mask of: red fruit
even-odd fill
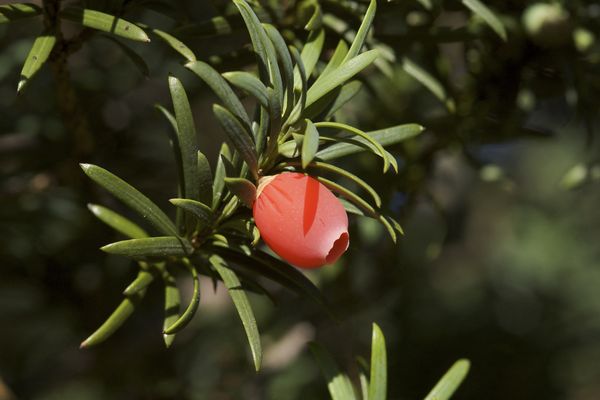
[[[323,185],[315,179],[300,173],[288,172],[261,179],[253,207],[254,219],[263,239],[270,248],[283,259],[294,265],[304,268],[315,268],[335,262],[347,249],[349,242],[347,214],[341,202]]]

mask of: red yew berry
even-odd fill
[[[286,172],[279,175],[261,178],[257,192],[257,197],[253,207],[254,219],[263,239],[270,248],[283,259],[294,265],[304,268],[315,268],[335,262],[345,251],[349,245],[348,218],[344,207],[328,188],[312,177],[299,173]]]

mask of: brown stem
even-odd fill
[[[72,155],[75,160],[80,160],[91,154],[94,142],[85,110],[81,107],[81,103],[71,83],[68,68],[68,56],[81,47],[86,31],[82,31],[82,35],[70,41],[65,40],[62,34],[59,15],[61,0],[43,0],[44,12],[44,22],[46,29],[54,31],[57,39],[56,45],[50,59],[52,69],[56,84],[56,95],[59,112],[65,128],[73,137]]]
[[[66,52],[62,50],[52,62],[52,67],[54,76],[56,83],[56,94],[59,111],[66,130],[72,134],[73,143],[72,154],[75,158],[80,160],[91,154],[93,148],[94,140],[90,130],[86,113],[83,109],[76,93],[71,83],[69,72],[67,66],[68,56]]]
[[[61,33],[60,32],[60,25],[59,27],[60,19],[58,18],[58,14],[60,10],[60,4],[61,0],[43,0],[44,18],[44,24],[47,30],[56,30],[57,34]]]

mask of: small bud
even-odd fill
[[[332,192],[317,180],[304,174],[287,172],[275,176],[263,177],[259,183],[256,200],[253,206],[253,215],[261,236],[269,247],[282,258],[292,264],[302,268],[315,268],[335,262],[347,249],[349,242],[347,214],[342,204]]]

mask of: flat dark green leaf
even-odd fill
[[[404,232],[402,227],[399,222],[398,222],[394,219],[388,216],[386,218],[390,223],[393,228],[399,233],[404,236]]]
[[[370,137],[378,142],[383,146],[392,145],[414,137],[423,132],[424,128],[417,124],[405,124],[379,130],[367,132]],[[365,150],[366,141],[359,137],[355,138],[356,144],[348,143],[337,143],[330,146],[319,151],[316,156],[317,158],[328,161],[344,156],[357,153]]]
[[[24,87],[39,70],[47,60],[56,42],[56,38],[54,34],[48,33],[44,33],[35,39],[22,68],[19,82],[17,88],[17,92],[21,92]]]
[[[425,400],[446,400],[450,399],[467,375],[470,367],[470,362],[466,359],[460,359],[454,363],[452,367],[446,373],[435,386],[426,397]]]
[[[173,76],[169,76],[168,82],[175,113],[175,119],[177,126],[176,132],[177,136],[177,147],[180,153],[179,159],[181,160],[181,171],[183,175],[181,191],[180,196],[192,200],[198,200],[200,197],[200,179],[198,165],[198,144],[196,130],[190,104],[184,88],[180,80]],[[185,233],[190,234],[195,230],[197,221],[192,215],[184,214],[185,228]]]
[[[261,296],[265,296],[273,305],[277,306],[277,299],[262,285],[256,281],[252,278],[244,275],[238,271],[236,271],[241,283],[241,288],[248,293],[253,293]]]
[[[223,143],[221,147],[217,161],[217,165],[215,170],[215,174],[213,182],[213,190],[212,209],[215,210],[219,206],[224,188],[225,184],[224,179],[226,176],[226,171],[225,166],[223,160],[223,156],[229,154],[229,149],[227,144]]]
[[[266,144],[266,139],[271,129],[271,120],[273,119],[270,110],[271,110],[270,103],[268,108],[261,107],[259,114],[259,119],[258,123],[254,125],[254,133],[256,140],[256,150],[259,155],[263,154],[263,151]],[[268,96],[270,97],[274,95],[270,94],[268,90]],[[262,162],[262,159],[258,160]]]
[[[191,109],[186,92],[180,80],[173,76],[168,76],[169,88],[174,108],[177,125],[177,129],[179,148],[181,155],[184,187],[183,188],[183,196],[188,199],[199,200],[199,189],[198,160],[197,156],[198,146],[196,131]]]
[[[362,372],[360,372],[359,375],[360,386],[362,399],[364,400],[368,400],[369,398],[369,384],[367,376]]]
[[[338,136],[334,137],[326,136],[320,133],[320,138],[322,142],[330,144],[344,143],[344,144],[348,143],[357,146],[367,151],[372,149],[366,144],[358,140],[357,141],[357,137],[342,137]],[[293,158],[299,156],[299,153],[294,150],[297,147],[295,141],[285,141],[280,147],[280,154],[281,154],[289,158]],[[326,131],[325,129],[322,131]]]
[[[308,119],[305,120],[306,128],[303,137],[301,155],[301,160],[302,168],[306,169],[309,164],[311,163],[317,152],[319,147],[319,133],[313,122]]]
[[[322,183],[334,192],[345,198],[356,206],[363,211],[366,215],[375,219],[379,219],[379,215],[373,207],[367,202],[359,196],[354,193],[348,189],[336,183],[325,178],[319,176],[315,176],[315,179]]]
[[[252,208],[252,206],[256,197],[256,186],[251,182],[245,179],[241,178],[225,178],[225,183],[229,190],[241,200],[247,207]]]
[[[295,88],[299,86],[299,99],[297,99],[294,107],[288,117],[284,125],[284,126],[288,126],[292,125],[298,121],[303,113],[306,106],[306,102],[308,90],[307,78],[306,73],[301,56],[296,48],[290,45],[290,51],[296,63],[296,71],[298,71],[299,81],[295,81]]]
[[[313,31],[321,28],[322,24],[323,14],[321,7],[318,1],[312,1],[311,4],[313,9],[313,13],[308,21],[305,26],[304,29],[311,31]]]
[[[244,238],[251,238],[254,225],[251,221],[243,219],[235,219],[231,219],[220,224],[219,223],[218,232],[223,233],[238,235]]]
[[[168,121],[172,129],[167,130],[169,136],[170,144],[172,148],[176,164],[178,183],[178,195],[183,196],[185,184],[184,179],[183,164],[179,140],[179,136],[177,122],[173,114],[160,105],[156,104],[155,107]],[[180,234],[185,234],[185,230],[186,228],[183,216],[183,210],[178,208],[176,212],[176,225]]]
[[[395,156],[388,151],[387,150],[385,151],[386,157],[389,160],[390,164],[394,170],[395,173],[398,173],[399,169],[398,168],[398,163]]]
[[[117,231],[130,238],[135,239],[148,237],[148,234],[136,224],[119,214],[105,207],[94,204],[88,204],[88,208],[96,217],[109,226]]]
[[[291,55],[290,55],[287,44],[285,40],[280,32],[274,25],[267,23],[261,23],[269,40],[273,43],[276,54],[281,63],[284,68],[285,76],[285,81],[288,82],[293,70]]]
[[[377,6],[376,0],[371,0],[368,8],[358,31],[354,40],[353,41],[349,50],[345,57],[343,63],[353,58],[359,54],[363,46],[366,39],[368,33],[371,27],[375,14]]]
[[[369,372],[369,366],[364,358],[360,357],[355,358],[358,365],[358,379],[360,383],[360,398],[363,400],[369,400],[369,378],[366,377]]]
[[[260,371],[262,356],[262,351],[259,333],[253,311],[246,294],[242,288],[239,279],[233,270],[230,269],[222,258],[217,255],[212,255],[209,260],[211,264],[216,270],[221,277],[228,290],[242,322],[249,342],[256,371]]]
[[[506,29],[500,20],[485,4],[478,0],[462,0],[462,3],[472,11],[483,19],[498,35],[502,40],[507,41],[507,36]]]
[[[177,198],[178,199],[170,199],[169,201],[176,206],[181,208],[187,211],[194,216],[197,220],[199,224],[199,229],[201,230],[210,226],[213,222],[215,218],[212,209],[208,206],[200,202],[194,200]]]
[[[199,184],[199,197],[201,202],[208,205],[212,205],[213,195],[213,180],[211,168],[208,159],[202,152],[198,151],[197,156],[197,161]]]
[[[323,120],[330,120],[333,116],[340,108],[354,97],[362,89],[362,82],[355,80],[347,83],[329,92],[329,93],[322,97],[305,110],[304,116],[308,118]]]
[[[174,324],[179,319],[179,315],[181,298],[180,292],[177,286],[175,278],[163,267],[162,276],[165,287],[164,291],[165,297],[164,310],[163,331]],[[167,334],[163,333],[163,339],[167,348],[170,347],[175,338],[175,334]]]
[[[67,8],[61,11],[60,16],[63,19],[78,23],[86,27],[98,30],[128,39],[137,41],[150,42],[149,38],[143,29],[133,23],[109,14],[94,10],[77,8]]]
[[[334,182],[319,176],[315,176],[313,177],[322,183],[334,192],[345,198],[361,210],[365,215],[377,220],[385,227],[393,242],[395,243],[397,239],[396,231],[392,225],[386,217],[378,213],[370,204],[350,190]]]
[[[266,86],[253,74],[243,71],[224,72],[222,75],[225,79],[233,85],[255,97],[259,102],[260,105],[266,108],[269,108],[269,101]]]
[[[318,128],[330,128],[342,130],[356,135],[365,140],[365,144],[371,148],[374,153],[380,155],[384,162],[383,172],[386,172],[389,168],[389,160],[382,145],[376,140],[367,133],[359,129],[346,124],[334,122],[319,122],[314,125]]]
[[[321,291],[316,287],[314,283],[298,270],[287,263],[280,260],[264,252],[256,251],[249,256],[229,248],[220,246],[214,246],[214,251],[223,257],[229,262],[232,262],[246,270],[250,270],[263,276],[293,291],[299,295],[310,299],[331,314],[331,311]]]
[[[269,99],[269,107],[268,111],[269,115],[269,145],[268,154],[271,154],[272,149],[271,146],[276,146],[281,129],[281,114],[282,116],[281,104],[277,101],[277,97],[273,88],[267,88],[267,92]]]
[[[234,3],[239,10],[243,18],[250,36],[254,50],[258,58],[261,78],[264,82],[269,82],[277,94],[278,99],[281,105],[283,103],[284,95],[283,85],[281,75],[277,61],[275,49],[260,21],[252,9],[245,0],[234,0]]]
[[[378,193],[366,182],[357,176],[344,169],[338,167],[334,165],[318,161],[314,161],[307,165],[309,170],[315,168],[334,173],[351,181],[369,193],[373,199],[377,207],[381,207],[381,199]],[[288,162],[287,165],[297,166],[299,163],[292,162]]]
[[[258,164],[257,155],[255,149],[255,145],[252,137],[235,116],[225,108],[215,104],[213,107],[213,111],[231,144],[240,154],[250,169],[254,177],[258,178]]]
[[[277,59],[277,53],[273,42],[269,38],[261,23],[260,29],[262,30],[261,35],[266,53],[268,65],[270,81],[270,86],[275,92],[278,103],[277,107],[280,109],[283,107],[285,95],[283,80],[282,78]]]
[[[304,66],[307,79],[311,76],[321,54],[325,40],[325,30],[323,29],[311,31],[301,52],[301,56]],[[300,82],[300,78],[298,75],[299,71],[296,71],[296,81]]]
[[[265,36],[263,35],[264,31],[260,21],[250,6],[243,0],[232,0],[240,12],[245,24],[253,46],[254,52],[258,60],[258,65],[262,82],[270,82],[270,78],[269,65],[267,59],[267,53],[264,41]]]
[[[80,348],[85,348],[99,344],[109,338],[116,330],[122,326],[125,321],[129,318],[144,296],[146,291],[142,290],[131,296],[126,297],[117,308],[99,328],[85,340],[80,344]]]
[[[227,177],[237,177],[239,174],[239,168],[236,168],[233,161],[232,161],[227,157],[223,155],[220,156],[220,157],[222,161],[225,168],[225,172]],[[239,154],[235,154],[236,157]]]
[[[422,84],[437,98],[443,103],[450,112],[455,112],[455,103],[453,99],[449,97],[443,85],[431,74],[423,68],[405,56],[402,61],[402,67],[406,73]]]
[[[10,4],[0,5],[0,24],[12,22],[18,20],[37,16],[42,14],[42,9],[38,6],[34,4],[28,3],[14,3]]]
[[[127,286],[123,293],[126,296],[130,296],[135,294],[145,289],[153,282],[155,277],[153,273],[147,270],[140,270],[136,278],[132,283]]]
[[[115,175],[104,169],[95,165],[89,164],[81,164],[84,173],[93,180],[138,213],[162,233],[172,236],[177,236],[177,231],[175,226],[162,210],[149,199],[132,186]]]
[[[150,73],[148,66],[143,58],[136,52],[128,46],[119,40],[112,36],[108,35],[104,35],[104,37],[112,42],[117,45],[126,56],[131,60],[138,70],[144,77],[148,77]]]
[[[169,111],[162,106],[156,103],[155,109],[159,111],[167,120],[172,128],[172,132],[175,136],[170,134],[170,138],[174,143],[178,145],[178,135],[177,133],[178,129],[177,122],[174,115]],[[176,158],[181,158],[181,153],[178,149],[175,153]]]
[[[326,75],[320,75],[324,77],[317,80],[308,91],[307,96],[306,106],[310,105],[337,87],[343,84],[368,66],[377,58],[378,54],[377,50],[370,50],[355,57],[345,62],[330,72]]]
[[[293,140],[292,140],[282,143],[284,144],[279,145],[278,152],[278,153],[284,157],[289,158],[294,158],[299,156],[299,152],[297,143]]]
[[[344,207],[344,208],[347,212],[352,214],[361,216],[365,216],[365,213],[352,203],[347,200],[343,198],[339,198],[340,201]]]
[[[304,136],[298,132],[294,132],[296,131],[292,132],[292,137],[293,139],[296,143],[297,148],[301,149],[302,147],[303,138]]]
[[[386,229],[390,237],[395,244],[397,240],[396,230],[387,217],[383,215],[379,215],[377,219]]]
[[[259,229],[255,226],[253,226],[252,233],[252,239],[251,246],[256,247],[261,237]]]
[[[387,400],[387,361],[385,337],[378,325],[373,323],[371,354],[371,369],[370,373],[369,400]]]
[[[163,259],[171,256],[180,257],[186,256],[193,252],[193,248],[187,240],[172,236],[166,236],[164,237],[156,237],[137,239],[133,239],[112,243],[101,248],[104,252],[128,257],[139,260],[154,259],[159,258]]]
[[[324,119],[327,120],[331,119],[336,112],[343,106],[351,100],[361,91],[362,87],[362,83],[357,80],[349,82],[342,86],[340,91],[331,105]]]
[[[318,83],[322,76],[325,76],[335,69],[340,66],[345,57],[348,52],[348,45],[343,39],[339,41],[337,46],[331,58],[327,64],[317,80]]]
[[[181,41],[172,35],[168,33],[158,29],[151,28],[151,32],[161,39],[169,46],[174,50],[183,56],[187,61],[192,62],[196,61],[196,57],[192,50]]]
[[[193,294],[190,302],[181,316],[169,326],[163,330],[163,335],[172,335],[182,330],[191,321],[197,310],[200,302],[200,291],[198,274],[194,266],[190,263],[188,259],[184,257],[183,263],[191,274],[193,282]]]
[[[294,95],[294,70],[291,56],[286,43],[279,31],[273,25],[267,24],[262,24],[268,37],[272,42],[283,69],[283,75],[286,91],[285,96],[286,100],[285,111],[283,115],[284,119],[290,113],[293,107]]]
[[[315,358],[327,382],[328,390],[332,400],[352,400],[357,398],[351,382],[348,376],[340,371],[338,366],[335,362],[332,357],[323,347],[316,343],[312,342],[309,347]]]
[[[324,118],[329,109],[332,107],[335,100],[339,95],[343,86],[341,86],[334,89],[320,98],[305,109],[303,113],[303,117],[319,121],[325,120],[329,120],[332,118]]]
[[[245,128],[250,132],[251,122],[246,110],[237,96],[223,77],[211,66],[201,61],[194,62],[188,63],[184,66],[193,72],[205,82],[223,103],[225,107],[245,124]]]

